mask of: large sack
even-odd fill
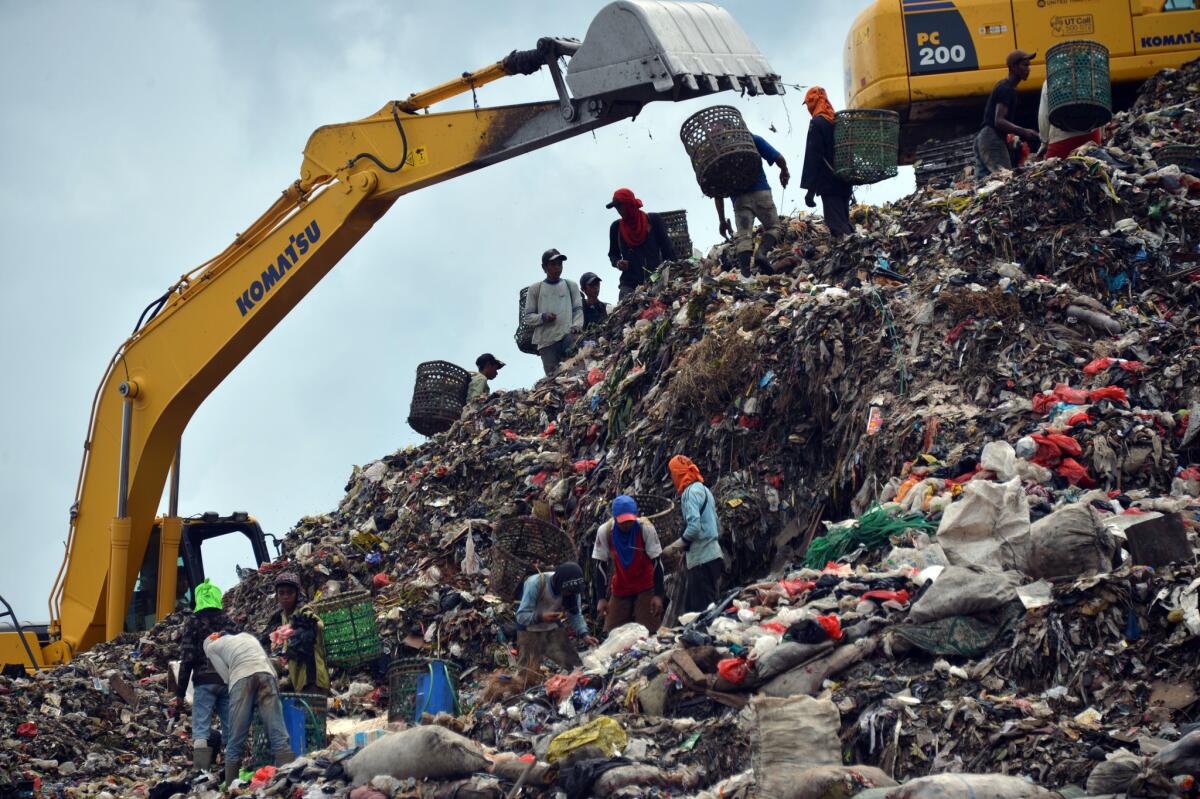
[[[1169,776],[1175,776],[1200,773],[1200,730],[1195,730],[1174,743],[1166,747],[1151,758],[1150,765],[1151,769]]]
[[[1019,477],[1004,483],[975,480],[968,482],[961,498],[947,507],[940,522],[936,538],[951,564],[959,565],[976,564],[1000,570],[1009,569],[1023,570],[1028,557],[1030,526],[1030,513],[1027,499]]]
[[[815,766],[806,769],[794,785],[790,793],[786,794],[787,799],[850,799],[861,794],[864,790],[898,786],[897,782],[880,769],[872,766],[854,765],[848,766],[838,765]]]
[[[799,788],[802,775],[808,767],[819,765],[837,765],[841,763],[839,735],[840,717],[837,708],[831,700],[817,700],[804,695],[785,699],[754,697],[750,706],[755,721],[751,736],[751,758],[757,786],[756,795],[765,799],[790,799]]]
[[[1031,529],[1031,552],[1027,572],[1036,577],[1049,579],[1075,577],[1107,572],[1112,569],[1112,559],[1117,546],[1115,539],[1101,521],[1096,511],[1089,504],[1077,503],[1059,509],[1034,523]]]
[[[805,663],[834,648],[834,641],[825,641],[814,644],[805,644],[788,641],[780,644],[756,661],[754,674],[761,683]]]
[[[821,689],[822,683],[829,677],[862,660],[874,652],[878,642],[873,638],[868,638],[836,649],[822,657],[796,667],[773,678],[758,689],[759,693],[769,697],[791,697],[801,695],[816,695]]]
[[[489,763],[478,746],[473,741],[439,726],[422,726],[389,734],[371,743],[350,759],[346,766],[346,771],[356,785],[365,783],[379,775],[386,775],[401,779],[447,779],[487,770]]]
[[[951,774],[947,773],[914,779],[893,790],[887,795],[887,799],[1053,799],[1054,793],[1018,777],[996,774]]]
[[[1097,764],[1089,775],[1086,784],[1086,789],[1089,796],[1126,793],[1130,785],[1142,770],[1146,759],[1122,748],[1108,754],[1107,759]]]
[[[912,606],[909,613],[909,621],[920,624],[935,621],[953,616],[967,616],[996,609],[1017,599],[1016,587],[1021,581],[1020,573],[992,571],[978,566],[947,566]]]

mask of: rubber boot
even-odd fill
[[[752,276],[751,266],[752,252],[748,251],[737,253],[737,259],[740,270],[743,277],[748,278]]]
[[[193,769],[200,771],[206,771],[211,768],[213,761],[213,750],[207,746],[193,747]]]
[[[758,271],[763,274],[773,274],[773,269],[767,255],[774,249],[776,242],[776,237],[769,233],[763,235],[756,254],[754,258],[754,264]]]
[[[225,762],[224,775],[225,779],[224,784],[227,787],[240,777],[240,763]]]
[[[288,750],[274,753],[274,764],[277,768],[286,765],[295,759],[295,754],[290,749]]]

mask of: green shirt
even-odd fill
[[[490,392],[488,381],[486,376],[478,372],[473,372],[471,378],[467,394],[467,403],[481,396],[486,397]]]

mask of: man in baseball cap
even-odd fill
[[[606,303],[600,300],[598,296],[601,284],[601,278],[596,274],[590,271],[584,273],[580,279],[580,286],[584,297],[583,301],[584,331],[598,326],[606,320],[608,311]]]
[[[665,605],[664,571],[661,562],[662,547],[656,529],[650,520],[639,516],[636,500],[627,495],[618,495],[611,504],[611,519],[597,528],[592,552],[593,566],[593,589],[598,598],[597,611],[603,618],[606,632],[634,620],[654,634],[660,626]]]
[[[1030,143],[1031,149],[1037,150],[1040,140],[1038,132],[1018,125],[1014,122],[1018,102],[1017,85],[1029,78],[1032,61],[1037,54],[1015,49],[1005,58],[1009,74],[995,85],[988,99],[981,128],[975,140],[976,172],[977,178],[983,178],[995,172],[1012,169],[1014,165],[1007,142],[1009,134]]]
[[[584,324],[580,288],[575,282],[562,278],[563,264],[567,257],[552,247],[543,253],[541,264],[546,278],[528,287],[522,323],[533,329],[532,342],[539,352],[545,376],[553,375],[574,346],[574,337],[581,332]]]
[[[498,371],[504,367],[505,363],[499,360],[492,353],[484,353],[476,359],[477,371],[472,374],[467,394],[467,401],[470,402],[480,397],[486,398],[490,392],[488,381],[497,377]]]

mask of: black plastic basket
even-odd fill
[[[677,539],[683,532],[682,516],[677,512],[675,503],[670,499],[656,495],[630,494],[637,504],[639,515],[653,524],[664,549]]]
[[[898,175],[899,116],[896,112],[879,109],[856,109],[838,112],[835,117],[834,137],[835,145],[835,172],[841,179],[852,184],[870,184]]]
[[[917,151],[918,160],[914,167],[916,185],[920,188],[928,187],[943,188],[953,184],[975,160],[973,146],[975,134],[920,147]]]
[[[403,721],[410,723],[419,722],[416,716],[417,689],[420,678],[427,675],[433,677],[431,667],[435,662],[443,665],[450,680],[455,700],[455,715],[458,715],[458,683],[461,676],[461,668],[452,662],[425,658],[405,658],[393,662],[389,667],[387,673],[389,688],[388,723]]]
[[[368,591],[360,590],[337,595],[311,603],[310,608],[323,622],[327,664],[350,669],[378,659],[382,649],[372,598]]]
[[[494,534],[493,553],[490,578],[492,592],[506,599],[515,597],[518,587],[525,578],[537,571],[551,571],[560,563],[573,560],[575,556],[573,541],[566,532],[552,524],[532,516],[522,516],[505,519],[497,523]]]
[[[413,396],[407,421],[414,430],[426,436],[431,436],[448,430],[461,416],[470,381],[470,373],[460,367],[445,361],[433,361],[418,364]]]
[[[757,180],[761,170],[761,158],[753,139],[739,111],[732,106],[714,106],[703,110],[688,118],[681,127],[680,136],[690,159],[701,190],[708,197],[732,197],[747,191]]]
[[[1200,172],[1200,146],[1175,144],[1163,146],[1154,152],[1154,159],[1159,166],[1177,165],[1182,168]]]
[[[678,210],[658,213],[666,229],[672,252],[673,260],[684,260],[690,258],[692,254],[692,244],[689,233],[686,215],[686,210]]]
[[[1109,65],[1109,51],[1102,43],[1085,40],[1074,40],[1058,43],[1046,51],[1046,61],[1049,120],[1056,127],[1069,132],[1086,132],[1102,126],[1112,118],[1112,96]]]
[[[526,287],[519,292],[518,325],[514,338],[519,351],[529,354],[538,354],[538,349],[533,343],[534,328],[526,324],[524,320],[526,299],[530,288]]]

